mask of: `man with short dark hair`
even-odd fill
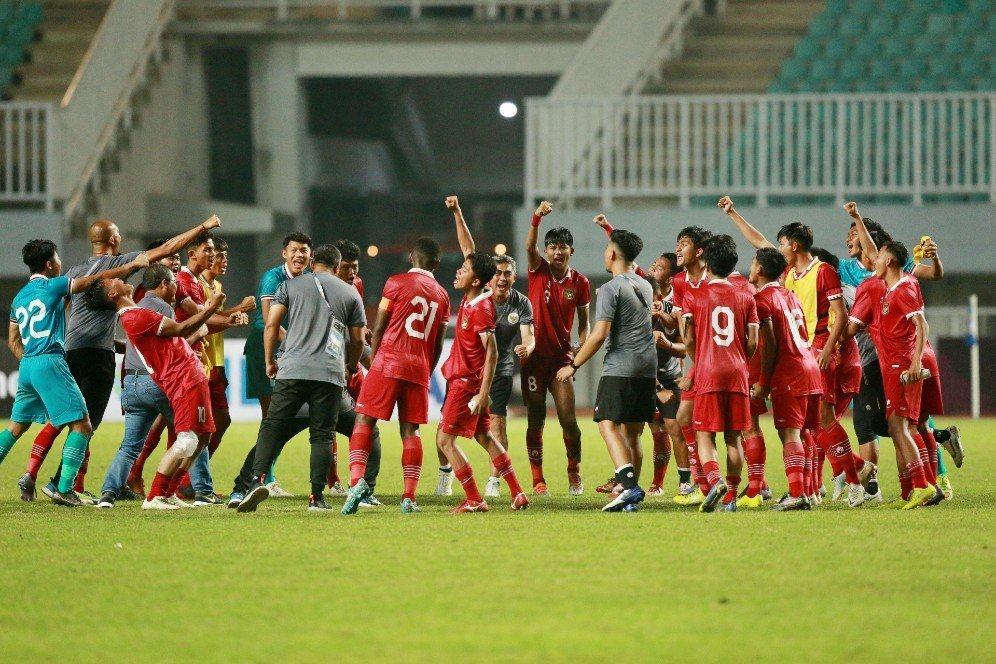
[[[268,376],[276,381],[270,409],[261,424],[253,465],[253,477],[249,490],[237,508],[239,512],[252,512],[269,494],[266,475],[282,449],[281,433],[306,403],[309,409],[311,453],[309,511],[326,511],[330,509],[323,497],[331,462],[332,440],[347,377],[356,371],[363,344],[362,336],[366,321],[361,299],[354,288],[334,276],[341,255],[333,245],[322,245],[314,253],[313,272],[301,279],[288,280],[281,284],[271,303],[264,331],[264,352]],[[285,318],[287,331],[281,346],[280,334]],[[283,350],[278,362],[276,356],[278,345]]]
[[[635,274],[634,263],[644,245],[637,234],[624,230],[613,230],[604,253],[605,270],[614,276],[598,290],[594,328],[570,364],[557,372],[557,379],[565,383],[572,380],[580,367],[594,356],[602,345],[606,344],[606,353],[595,401],[594,417],[616,470],[615,477],[624,489],[601,509],[605,512],[636,511],[638,503],[643,501],[645,493],[638,483],[642,456],[640,439],[645,423],[654,419],[657,361],[651,315],[652,287],[647,281]]]

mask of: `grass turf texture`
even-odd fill
[[[306,513],[308,444],[303,434],[287,445],[277,467],[281,484],[299,497],[267,500],[254,515],[211,507],[172,513],[143,513],[136,502],[121,502],[112,510],[58,508],[39,493],[38,503],[20,503],[17,488],[37,426],[21,439],[0,470],[0,578],[2,651],[6,660],[141,661],[320,661],[361,655],[365,660],[423,661],[458,656],[496,661],[585,661],[620,656],[628,660],[750,653],[767,661],[916,661],[929,654],[953,661],[991,661],[996,654],[984,626],[993,624],[993,485],[985,481],[988,457],[996,452],[996,420],[940,419],[961,426],[969,455],[962,470],[948,463],[956,499],[939,507],[908,512],[827,504],[809,513],[698,514],[672,504],[677,471],[669,468],[665,497],[647,499],[638,514],[601,514],[605,498],[593,489],[612,473],[604,445],[591,421],[583,421],[585,496],[568,497],[562,442],[554,419],[547,428],[545,467],[553,497],[535,499],[528,512],[509,514],[507,486],[489,514],[447,515],[463,496],[456,481],[452,498],[435,498],[435,450],[427,443],[418,515],[399,514],[400,446],[396,423],[383,427],[385,455],[377,493],[386,505],[352,516]],[[212,464],[217,490],[225,492],[255,434],[255,424],[235,424]],[[95,438],[86,487],[97,493],[123,427],[109,422]],[[769,429],[767,475],[777,497],[785,488],[781,454],[775,433]],[[510,420],[513,459],[524,484],[530,479],[524,448],[525,420]],[[893,450],[884,442],[880,478],[887,500],[897,495]],[[488,467],[482,449],[463,440],[482,490]],[[645,434],[644,487],[652,472],[649,434]],[[53,472],[61,437],[40,476]],[[147,466],[147,483],[160,456],[157,451]],[[428,443],[436,432],[432,424],[422,430]]]

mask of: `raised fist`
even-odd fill
[[[142,251],[134,260],[132,264],[138,268],[144,268],[149,266],[150,262],[148,257],[146,253]]]
[[[547,201],[542,201],[539,205],[535,212],[536,216],[543,217],[549,214],[553,211],[553,204]]]
[[[256,308],[256,301],[255,297],[251,296],[246,296],[239,305],[239,309],[241,312],[245,312],[253,310]]]
[[[225,301],[226,297],[225,292],[219,292],[211,296],[210,303],[215,309],[220,309],[223,305]]]
[[[459,210],[459,204],[457,196],[448,196],[445,200],[445,204],[448,209],[452,211],[455,211]]]
[[[600,214],[594,218],[593,222],[600,227],[605,228],[609,223],[605,215],[604,214]]]
[[[854,217],[858,217],[857,203],[853,202],[854,201],[845,203],[843,207],[845,211],[849,216]]]
[[[729,214],[732,209],[733,211],[733,203],[732,199],[728,196],[723,196],[718,202],[718,207],[722,209],[724,213]]]
[[[210,230],[221,226],[221,220],[217,215],[213,215],[201,224],[206,230]]]

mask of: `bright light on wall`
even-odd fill
[[[379,248],[375,245],[371,245],[367,248],[366,252],[369,257],[376,257],[379,253]]]
[[[507,248],[505,244],[500,243],[494,246],[494,251],[496,255],[503,255],[507,253]]]
[[[500,104],[499,108],[499,112],[502,117],[510,119],[516,117],[518,113],[518,106],[514,103],[510,101],[505,101]]]

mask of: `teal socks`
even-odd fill
[[[89,440],[86,436],[77,432],[69,432],[63,450],[58,489],[59,493],[67,493],[72,490],[77,473],[84,459]]]

